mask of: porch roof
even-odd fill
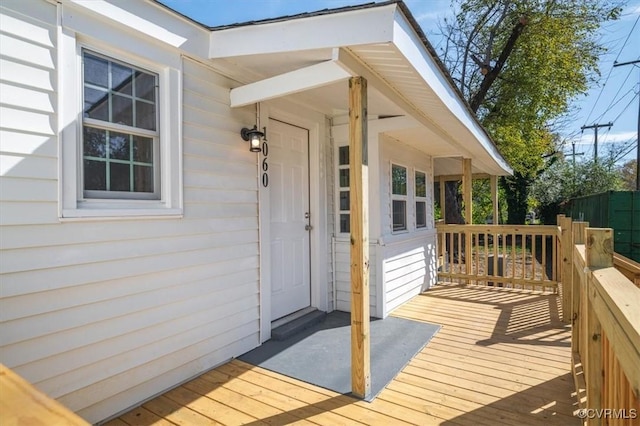
[[[209,56],[214,65],[243,84],[231,92],[231,106],[240,106],[285,96],[294,101],[317,110],[339,121],[348,115],[347,81],[350,76],[364,76],[369,82],[369,117],[409,116],[408,126],[384,131],[387,135],[415,147],[435,158],[435,175],[456,173],[454,157],[472,158],[474,173],[487,173],[493,175],[505,175],[513,172],[463,98],[431,45],[404,3],[396,0],[264,20],[211,28]]]

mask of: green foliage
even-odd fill
[[[637,169],[638,165],[636,160],[629,160],[621,166],[619,170],[621,175],[622,183],[622,190],[636,190],[640,188],[636,188],[636,177]]]
[[[556,215],[561,212],[562,205],[571,199],[612,190],[618,190],[622,188],[622,182],[614,161],[610,159],[601,159],[597,162],[592,161],[577,163],[574,168],[571,163],[564,161],[558,161],[553,164],[537,177],[531,188],[531,194],[538,202],[541,219],[546,223],[555,223]]]
[[[454,21],[445,23],[443,30],[447,40],[444,60],[463,94],[469,101],[479,92],[484,79],[495,69],[500,72],[483,97],[476,113],[495,141],[500,151],[514,170],[514,176],[500,180],[509,206],[508,223],[523,223],[526,212],[530,185],[545,166],[544,158],[557,150],[553,127],[569,110],[571,101],[580,94],[585,94],[594,76],[598,75],[597,59],[605,50],[598,42],[597,28],[605,21],[618,18],[621,9],[618,3],[610,0],[452,0],[457,13]],[[515,34],[517,38],[511,51],[504,49]],[[521,34],[515,31],[524,24]]]
[[[473,202],[472,219],[474,224],[485,224],[488,218],[492,217],[493,208],[490,189],[490,181],[486,179],[474,180],[472,190]]]
[[[434,205],[434,220],[439,220],[443,219],[442,214],[441,208],[439,202]]]

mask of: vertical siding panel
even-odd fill
[[[328,251],[328,271],[331,281],[328,287],[328,311],[336,310],[338,306],[334,306],[334,294],[337,290],[336,279],[335,281],[336,274],[334,260],[334,256],[336,229],[335,200],[335,160],[334,155],[335,145],[335,141],[332,135],[328,135],[328,139],[324,145],[324,152],[326,177],[327,205],[327,240],[329,244]],[[330,121],[326,126],[330,129]]]

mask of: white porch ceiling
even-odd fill
[[[472,158],[474,172],[501,175],[509,174],[511,170],[442,72],[403,11],[397,3],[384,6],[248,26],[243,26],[212,32],[211,61],[221,69],[230,69],[246,85],[299,70],[311,69],[326,61],[336,61],[353,75],[363,75],[369,82],[369,117],[405,115],[415,118],[415,126],[386,132],[390,136],[435,157],[435,174],[457,174],[462,170],[456,167],[461,157]],[[348,74],[343,80],[337,81],[327,78],[327,83],[319,87],[311,87],[294,93],[282,91],[288,98],[332,117],[346,116],[348,112]],[[269,40],[270,34],[287,38],[283,44],[278,39]],[[355,35],[349,28],[358,28],[361,32]],[[243,43],[236,49],[228,43]],[[227,43],[225,48],[216,49],[221,43]],[[453,161],[446,161],[445,157],[451,157]],[[378,26],[367,25],[373,21]]]

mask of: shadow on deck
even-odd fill
[[[154,399],[108,423],[112,426],[119,425],[225,424],[278,425],[294,423],[332,425],[446,424],[451,425],[561,425],[580,424],[574,413],[573,382],[570,371],[570,329],[559,321],[559,300],[558,295],[482,287],[475,288],[444,284],[417,296],[394,312],[395,316],[443,325],[442,329],[433,339],[371,403],[361,401],[235,360],[219,367]]]

